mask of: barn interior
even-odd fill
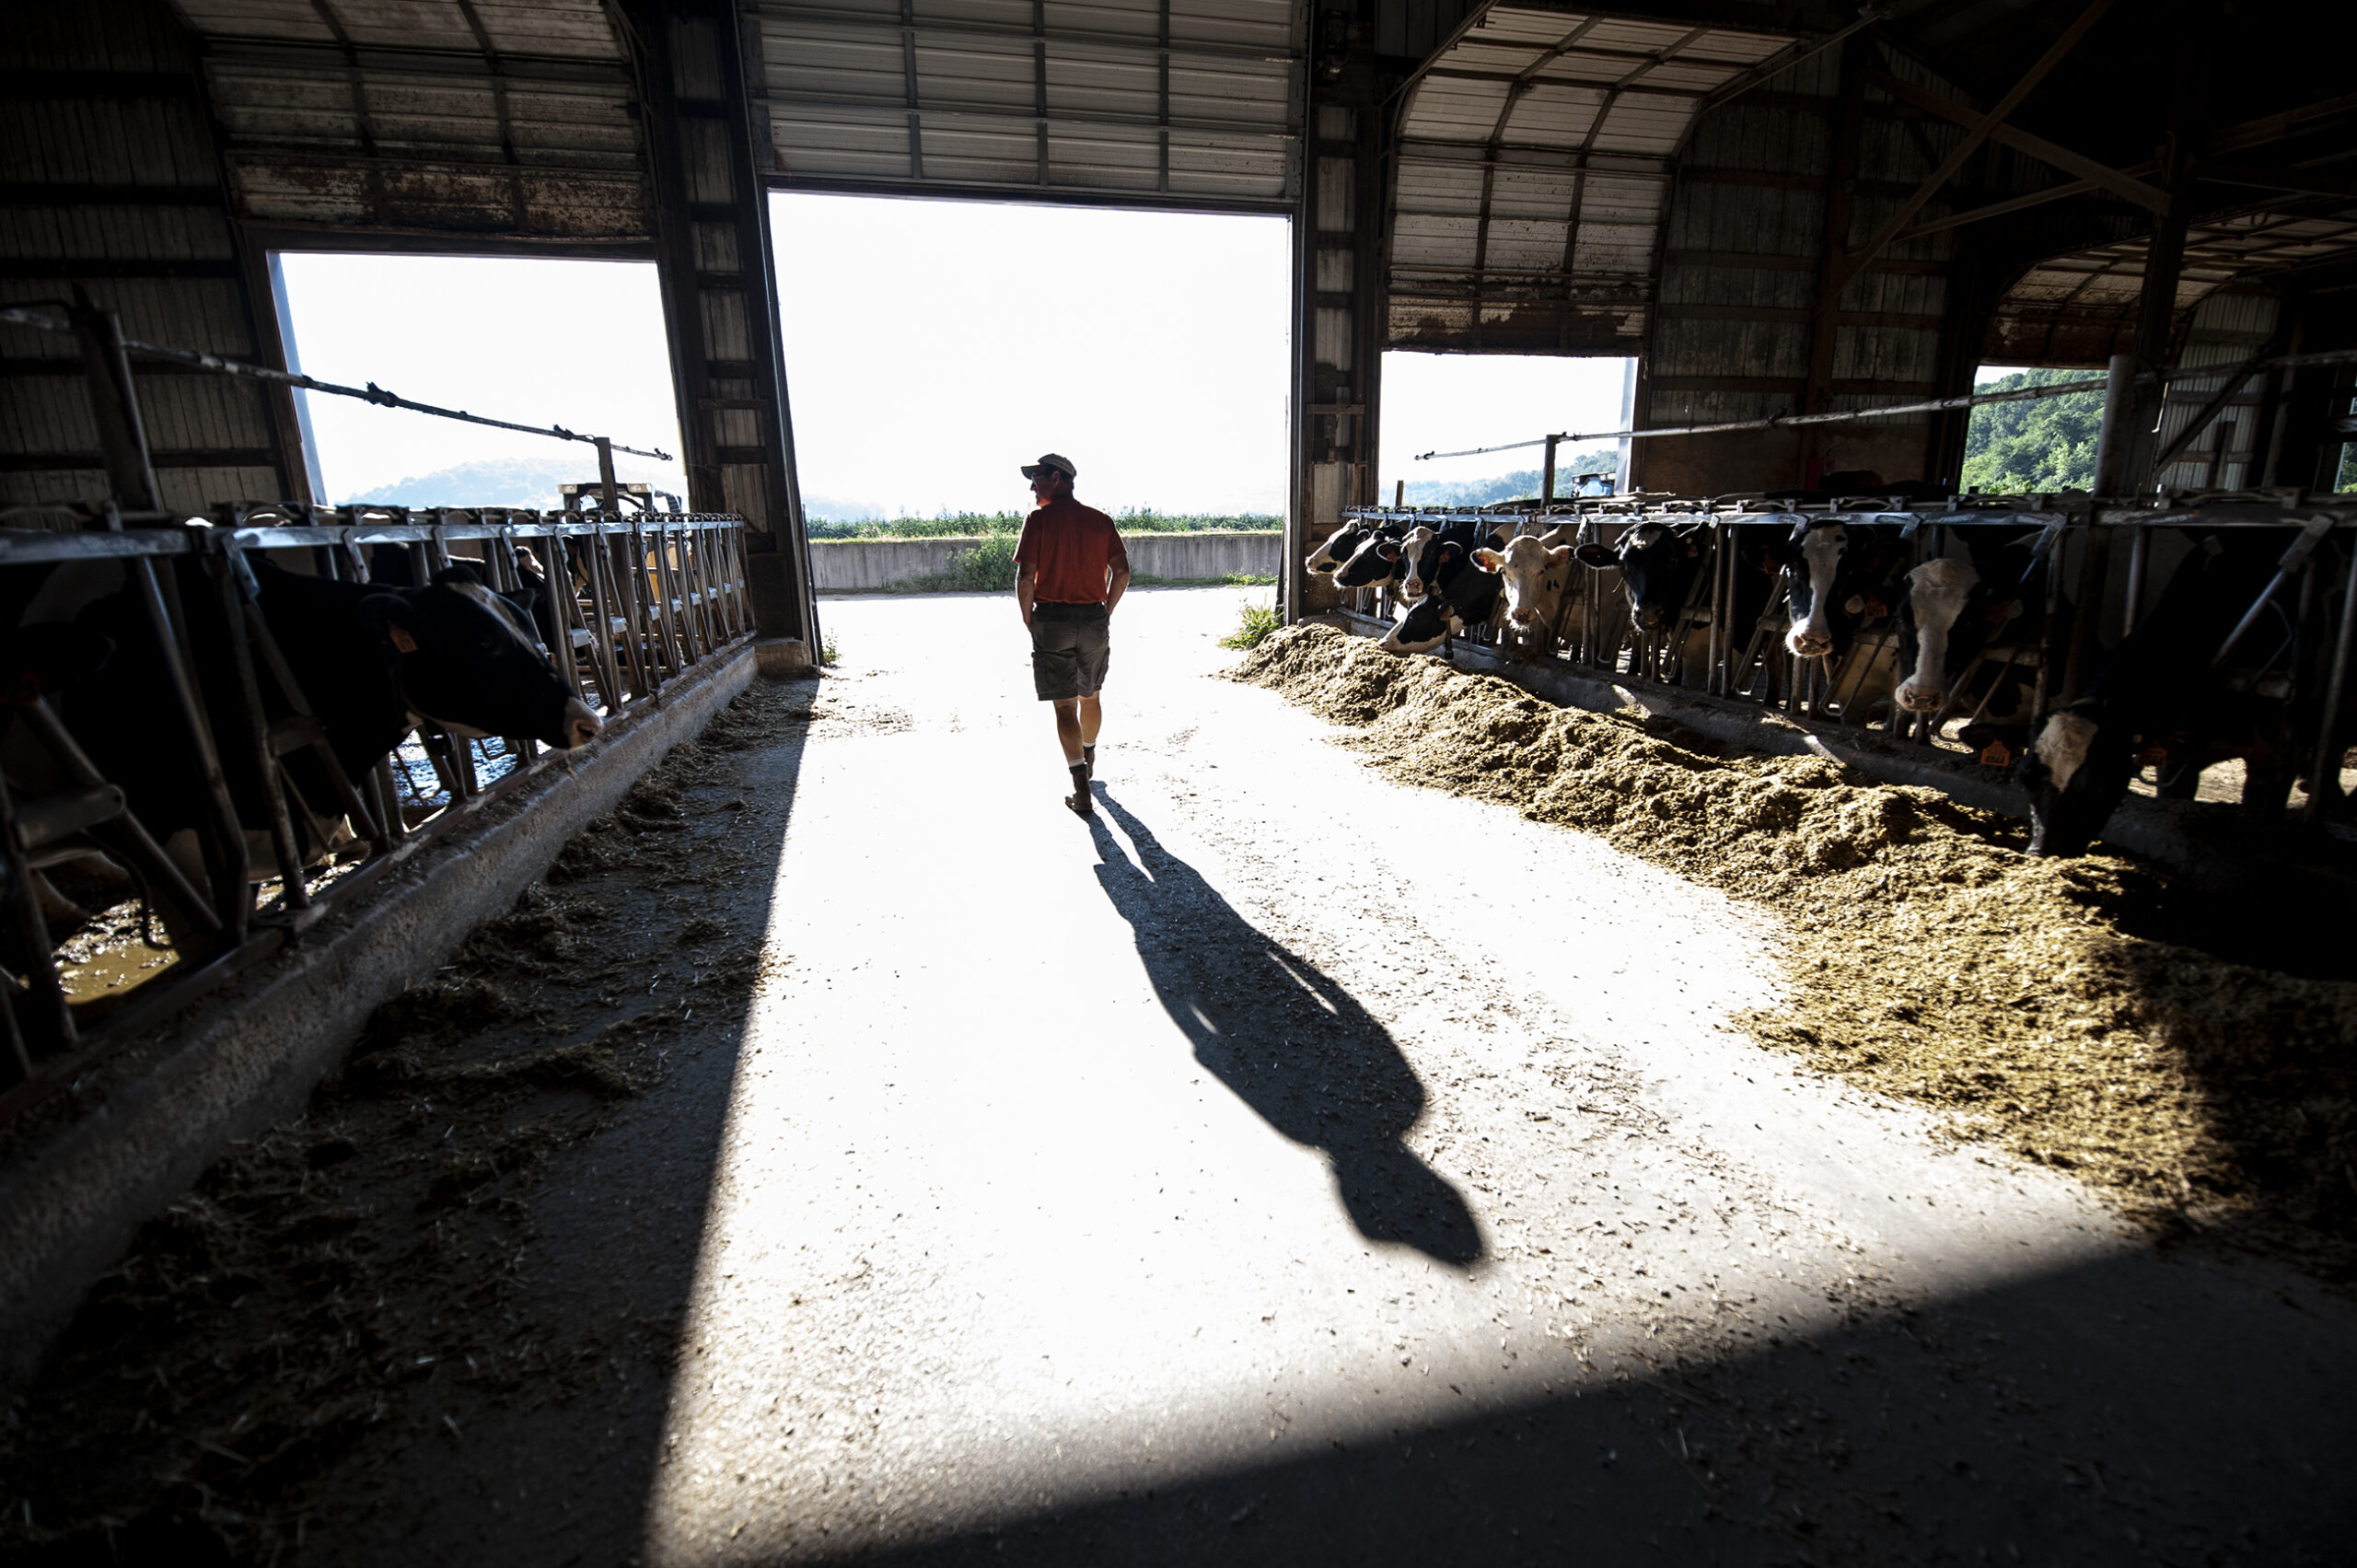
[[[307,882],[300,800],[238,827],[222,769],[328,751],[267,635],[240,667],[252,732],[220,730],[202,884],[173,904],[200,959],[95,1008],[59,989],[32,874],[39,838],[108,831],[124,796],[98,768],[7,779],[10,1059],[0,1064],[0,1319],[8,1325],[0,1527],[24,1561],[1387,1561],[2333,1560],[2350,1527],[2351,1033],[2342,794],[2357,510],[2339,491],[2357,412],[2357,95],[2310,14],[2231,0],[1639,0],[1608,10],[1527,0],[87,0],[28,7],[0,41],[0,570],[121,560],[185,691],[184,559],[242,628],[276,572],[354,585],[471,563],[500,591],[530,591],[586,730],[508,745],[497,775],[449,725],[402,740],[441,795],[422,817],[381,771],[337,784],[365,849]],[[1346,528],[1391,520],[1378,442],[1387,350],[1634,360],[1621,510],[1561,513],[1612,535],[1664,511],[1969,530],[1962,469],[1976,374],[1990,364],[2107,377],[2093,492],[1980,500],[2091,612],[2045,633],[2035,719],[2081,697],[2210,524],[2296,545],[2215,661],[2279,599],[2299,784],[2290,810],[2194,813],[2140,784],[2072,897],[2147,945],[2247,998],[2272,1066],[2209,1078],[2136,1055],[2105,1097],[2273,1106],[2222,1145],[2298,1197],[2256,1205],[2134,1149],[1990,1144],[1913,1080],[1828,1067],[1826,1018],[1762,1049],[1800,969],[1841,961],[1800,913],[1750,925],[1738,879],[1683,878],[1480,781],[1400,792],[1225,667],[1167,596],[1128,609],[1157,738],[1088,829],[1028,820],[993,687],[967,655],[1005,610],[818,595],[780,322],[845,303],[781,296],[776,192],[1280,215],[1294,235],[1289,482],[1276,610],[1288,627],[1386,628],[1311,560]],[[632,494],[594,436],[564,509],[338,507],[309,462],[278,257],[288,251],[635,260],[659,277],[687,494]],[[1541,677],[1469,635],[1438,659],[1716,758],[1754,747],[1998,818],[2025,807],[1989,751],[1868,720],[1859,685],[1675,676],[1601,607]],[[12,644],[16,743],[53,744],[36,655]],[[812,679],[838,627],[896,655]],[[1074,935],[1004,962],[973,932],[1065,931]],[[1337,724],[1353,721],[1271,660],[1261,681]],[[1516,709],[1477,738],[1504,756],[1538,722]],[[1175,1040],[1176,1067],[1094,1048]],[[1508,529],[1553,526],[1553,483]]]

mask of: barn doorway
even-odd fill
[[[1051,449],[1076,461],[1081,498],[1114,515],[1222,518],[1274,525],[1285,510],[1291,240],[1286,218],[920,199],[781,193],[771,198],[784,336],[805,504],[819,536],[865,521],[953,521],[1028,509],[1019,466]]]

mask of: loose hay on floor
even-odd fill
[[[269,1562],[295,1552],[324,1478],[380,1465],[415,1434],[424,1388],[450,1434],[519,1409],[563,1400],[625,1365],[662,1374],[678,1330],[666,1315],[560,1321],[531,1289],[540,1260],[533,1206],[559,1156],[598,1136],[688,1051],[726,1047],[754,984],[776,959],[761,950],[756,870],[774,861],[776,827],[745,831],[734,757],[807,728],[808,689],[760,684],[737,699],[567,845],[547,880],[477,929],[441,972],[385,1003],[301,1119],[235,1145],[181,1201],[141,1229],[120,1265],[97,1283],[31,1385],[0,1401],[0,1557],[13,1562]]]
[[[1527,819],[1579,830],[1782,916],[1790,994],[1782,1008],[1743,1020],[1757,1039],[1874,1090],[1945,1109],[1951,1132],[2079,1175],[2143,1220],[2210,1229],[2345,1279],[2357,1257],[2357,982],[2301,978],[2133,934],[2142,913],[2176,891],[2165,872],[2109,855],[2063,862],[2028,858],[2022,825],[1965,807],[1930,788],[1887,785],[1825,759],[1710,756],[1656,723],[1554,707],[1494,677],[1469,675],[1431,658],[1398,658],[1333,628],[1311,622],[1271,635],[1234,673],[1356,731],[1346,741],[1397,778],[1515,807]]]

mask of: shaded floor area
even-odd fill
[[[2336,1562],[2351,1535],[2357,1347],[2349,1304],[2293,1273],[2211,1251],[2154,1252],[2061,1176],[1945,1147],[1924,1118],[1794,1072],[1726,1025],[1778,993],[1774,920],[1582,839],[1476,803],[1389,785],[1270,693],[1215,680],[1236,590],[1138,592],[1117,616],[1097,822],[1076,821],[1009,601],[965,595],[828,601],[842,669],[812,687],[766,689],[787,718],[675,793],[676,832],[561,891],[605,902],[552,975],[636,968],[660,998],[682,920],[709,919],[746,958],[709,1016],[684,1016],[595,1129],[497,1188],[514,1279],[494,1315],[457,1323],[344,1449],[282,1492],[291,1561],[714,1564],[869,1557],[902,1562]],[[688,849],[728,843],[731,875],[691,877]],[[563,1375],[484,1377],[492,1357],[536,1357]],[[437,1119],[418,1109],[398,1136],[433,1139]],[[414,1298],[460,1300],[468,1274]]]

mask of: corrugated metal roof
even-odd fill
[[[1594,14],[1499,6],[1487,10],[1431,63],[1415,85],[1401,120],[1390,275],[1392,341],[1416,346],[1516,348],[1544,352],[1633,352],[1650,326],[1653,260],[1667,201],[1673,159],[1707,96],[1785,46],[1790,40],[1771,34]]]
[[[1080,196],[1254,209],[1282,205],[1298,195],[1299,82],[1306,13],[1290,0],[840,0],[816,5],[778,2],[746,7],[758,17],[777,177],[789,187],[912,192],[937,190],[1034,197]]]
[[[240,217],[263,225],[472,234],[528,240],[637,242],[652,238],[652,209],[643,173],[631,72],[599,0],[179,0],[179,10],[206,40],[205,68]]]
[[[246,359],[268,356],[235,238],[193,60],[168,12],[128,0],[91,0],[72,7],[47,7],[0,37],[0,64],[38,83],[0,101],[0,179],[17,189],[0,213],[0,261],[12,299],[67,298],[77,283],[130,333]],[[292,494],[265,388],[250,381],[159,371],[142,364],[134,372],[165,504],[195,511],[220,499]],[[38,502],[105,495],[110,489],[75,340],[19,327],[0,328],[0,501]]]
[[[2029,268],[2007,291],[2000,304],[1986,353],[1993,362],[2096,366],[2127,346],[2142,290],[2149,236],[2140,235],[2043,261]],[[2196,223],[2189,228],[2177,296],[2177,310],[2189,311],[2228,285],[2262,280],[2273,273],[2345,256],[2357,250],[2357,204],[2344,201],[2289,198]]]

